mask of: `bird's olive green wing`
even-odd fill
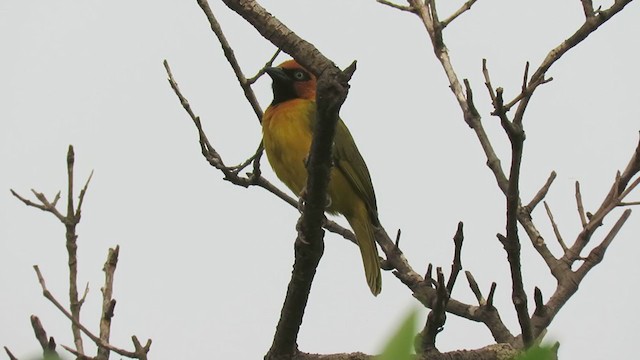
[[[334,140],[333,155],[334,166],[343,173],[350,183],[366,204],[371,218],[374,224],[379,225],[376,198],[370,174],[365,162],[356,145],[354,140],[347,127],[340,118],[337,124]],[[315,127],[316,119],[316,106],[312,106],[310,115],[312,132]]]
[[[370,174],[365,162],[356,145],[348,129],[342,120],[339,118],[336,129],[333,154],[334,160],[334,165],[342,172],[365,202],[374,224],[378,224],[377,204],[374,190]]]

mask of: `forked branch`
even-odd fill
[[[82,297],[78,298],[77,281],[77,240],[76,227],[80,221],[82,206],[93,172],[91,173],[79,194],[77,207],[74,206],[74,168],[75,156],[73,147],[69,146],[67,157],[68,190],[66,215],[62,215],[56,207],[58,201],[61,197],[59,192],[50,203],[45,195],[34,190],[32,191],[40,203],[36,203],[22,197],[13,190],[10,191],[14,196],[27,205],[53,214],[65,227],[66,247],[68,251],[69,277],[69,295],[70,299],[69,310],[57,300],[47,288],[44,277],[36,264],[34,268],[44,296],[48,300],[70,320],[74,341],[74,348],[61,345],[67,350],[73,354],[79,359],[104,360],[109,359],[109,352],[113,351],[123,356],[142,360],[146,360],[146,355],[150,348],[151,340],[148,341],[146,346],[133,352],[120,349],[109,344],[111,325],[115,304],[113,297],[113,279],[117,263],[119,248],[110,249],[108,257],[103,269],[105,273],[105,285],[101,290],[103,295],[102,312],[100,319],[100,336],[93,335],[80,321],[80,310],[87,296],[89,288],[87,283]],[[48,338],[38,318],[34,314],[31,319],[35,334],[43,349],[46,359],[48,355],[55,354],[56,345],[53,337]],[[84,351],[82,333],[89,337],[98,348],[96,357],[87,356]]]

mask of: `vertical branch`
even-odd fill
[[[67,214],[64,222],[66,229],[66,246],[68,254],[69,280],[69,291],[70,311],[75,320],[80,323],[80,314],[82,303],[78,298],[77,277],[77,241],[76,226],[80,220],[80,216],[76,216],[73,200],[73,171],[75,156],[73,146],[70,145],[68,149],[67,158],[68,189],[67,204]],[[76,350],[81,353],[84,353],[83,343],[80,330],[73,321],[71,325]]]
[[[575,194],[577,206],[577,207],[583,230],[587,225],[588,221],[587,220],[582,198],[579,181],[575,181]]]
[[[454,244],[454,258],[452,264],[452,270],[446,287],[450,295],[452,293],[455,282],[459,273],[462,269],[461,258],[461,251],[464,238],[463,229],[463,223],[461,220],[458,224],[457,230],[453,238]]]
[[[103,267],[103,270],[105,274],[105,283],[101,291],[103,295],[102,306],[102,313],[100,321],[100,327],[99,338],[104,343],[109,343],[110,336],[111,320],[114,314],[114,309],[117,301],[113,297],[113,288],[114,276],[118,260],[119,250],[119,245],[114,249],[109,249],[107,259]],[[110,352],[108,348],[99,347],[98,350],[96,360],[108,360]]]
[[[425,353],[435,352],[438,353],[435,343],[437,334],[441,332],[446,321],[446,307],[450,297],[450,293],[445,284],[444,276],[440,267],[436,269],[437,276],[436,289],[436,297],[432,306],[432,311],[428,314],[426,323],[422,334],[421,351]]]
[[[346,99],[348,88],[348,82],[356,68],[354,63],[343,72],[336,71],[326,71],[318,78],[317,93],[317,126],[314,130],[307,169],[308,173],[306,188],[307,192],[302,214],[298,222],[298,236],[295,242],[295,260],[292,274],[272,345],[265,359],[278,359],[283,357],[288,358],[297,352],[297,338],[317,267],[324,251],[323,232],[322,228],[331,164],[331,151],[340,107]]]
[[[510,140],[512,150],[510,171],[506,196],[506,237],[498,235],[507,253],[511,273],[512,283],[512,300],[515,308],[522,332],[523,340],[525,347],[529,347],[533,343],[533,339],[531,325],[527,307],[527,297],[524,289],[521,268],[521,262],[520,253],[521,247],[518,232],[518,214],[520,198],[519,195],[519,183],[522,157],[525,137],[523,128],[521,123],[502,121],[502,125]]]
[[[432,42],[434,52],[441,64],[450,83],[450,88],[454,94],[465,116],[469,113],[469,107],[457,75],[452,66],[448,51],[443,41],[442,30],[443,28],[438,20],[437,15],[435,1],[409,0],[408,2],[422,21]]]

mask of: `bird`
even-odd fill
[[[273,100],[265,111],[262,120],[263,145],[269,162],[278,178],[292,191],[297,195],[302,194],[306,186],[307,176],[306,162],[310,148],[316,116],[316,77],[294,60],[288,60],[275,67],[268,67],[264,70],[272,79]],[[361,253],[366,280],[371,293],[376,297],[381,291],[382,282],[378,252],[375,240],[375,228],[380,226],[374,189],[368,168],[348,128],[342,120],[338,119],[335,134],[332,155],[333,165],[327,192],[328,200],[327,212],[331,214],[340,214],[344,216],[353,230]]]

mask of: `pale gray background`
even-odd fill
[[[252,154],[261,137],[258,125],[196,1],[5,1],[0,2],[0,107],[2,175],[0,179],[0,342],[22,358],[38,353],[28,316],[36,313],[57,343],[72,345],[68,322],[42,295],[31,265],[39,264],[53,293],[65,301],[67,274],[63,227],[53,216],[25,207],[9,194],[10,187],[27,196],[32,187],[52,196],[66,187],[65,156],[68,144],[76,146],[78,184],[95,168],[79,228],[80,284],[91,284],[82,321],[93,330],[97,329],[103,263],[109,246],[122,245],[117,275],[112,343],[130,349],[130,335],[153,339],[151,359],[227,358],[260,359],[270,345],[291,269],[297,211],[264,191],[231,186],[201,158],[195,130],[166,81],[162,60],[167,58],[182,89],[201,118],[212,142],[230,165]],[[494,235],[504,229],[504,204],[476,138],[464,123],[419,19],[369,1],[266,1],[262,4],[341,66],[359,60],[342,116],[352,131],[373,175],[383,223],[390,232],[403,229],[402,248],[413,266],[422,272],[430,262],[449,270],[453,248],[450,240],[459,219],[465,221],[464,269],[472,270],[486,295],[491,281],[498,281],[496,303],[510,328],[517,332],[505,253]],[[640,128],[638,50],[640,9],[635,2],[551,69],[554,81],[538,90],[525,120],[527,135],[523,171],[522,198],[527,202],[554,169],[559,175],[547,198],[567,241],[580,231],[573,193],[574,181],[581,180],[586,209],[593,211],[609,188],[616,170],[625,166],[637,142]],[[579,1],[482,1],[444,32],[458,74],[472,82],[480,112],[505,165],[508,161],[508,143],[491,111],[481,72],[481,59],[487,57],[494,85],[505,87],[508,99],[518,92],[525,60],[537,66],[549,50],[571,34],[583,20]],[[406,288],[386,272],[381,295],[374,299],[367,289],[356,247],[329,233],[299,340],[300,349],[311,352],[378,351],[403,314],[417,305]],[[561,341],[562,359],[605,359],[611,350],[624,359],[637,353],[638,244],[639,220],[635,212],[598,266],[552,324],[548,338]],[[275,50],[241,19],[216,0],[211,3],[246,72],[251,76]],[[441,350],[481,347],[492,341],[485,327],[451,316],[437,342]],[[547,299],[556,284],[523,233],[526,290],[539,286]],[[541,205],[533,214],[551,249],[560,253]],[[265,77],[254,86],[264,108],[270,101],[270,81]],[[476,301],[462,276],[453,296],[471,303]],[[463,3],[441,1],[442,18]],[[597,241],[616,219],[610,217],[596,237]],[[277,182],[265,161],[266,176]]]

